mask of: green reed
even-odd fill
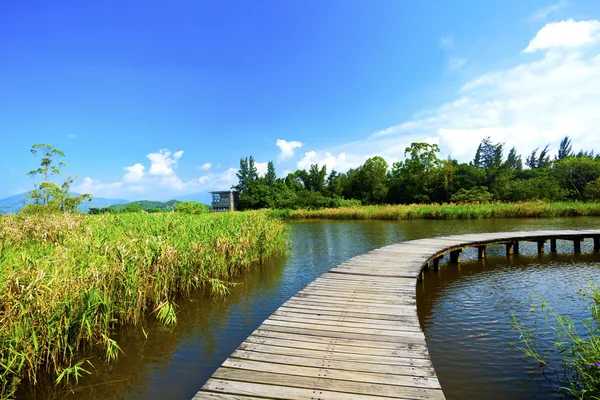
[[[43,369],[55,375],[58,381],[76,380],[89,370],[80,355],[84,347],[104,350],[107,360],[115,360],[121,351],[118,345],[110,336],[115,326],[143,324],[144,318],[150,314],[166,324],[176,323],[176,299],[204,286],[216,294],[227,294],[233,276],[252,267],[274,254],[285,251],[287,240],[285,224],[262,213],[252,212],[200,215],[163,214],[69,215],[31,216],[13,215],[0,217],[0,398],[11,397],[20,381],[25,378],[34,382],[38,371]]]
[[[513,315],[511,325],[512,329],[519,333],[519,341],[515,344],[516,348],[537,362],[540,368],[549,367],[555,370],[563,370],[559,375],[562,379],[560,390],[565,392],[578,399],[600,400],[600,288],[592,283],[591,289],[580,292],[587,301],[587,308],[590,312],[590,317],[582,321],[575,321],[571,318],[556,313],[542,296],[537,294],[541,304],[539,309],[532,298],[534,318],[532,326],[528,327]],[[547,351],[541,352],[537,349],[540,338],[538,323],[538,310],[544,314],[544,322],[541,327],[546,329],[550,326],[556,335],[551,348],[546,344]]]
[[[540,201],[536,202],[510,203],[464,204],[391,205],[346,207],[314,210],[271,210],[266,212],[270,215],[284,219],[370,219],[393,220],[424,219],[471,219],[494,218],[529,218],[579,216],[600,216],[600,203],[570,202],[560,202],[548,203]]]

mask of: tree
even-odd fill
[[[51,204],[55,205],[63,212],[72,212],[85,200],[90,201],[93,197],[89,194],[82,194],[78,196],[73,196],[69,191],[74,180],[72,176],[68,174],[63,182],[59,185],[51,181],[51,177],[60,175],[62,169],[67,167],[63,161],[58,161],[59,157],[65,157],[64,153],[49,144],[36,144],[31,147],[31,152],[35,158],[39,153],[42,156],[39,168],[30,171],[26,174],[32,177],[34,184],[34,189],[29,194],[30,198],[37,204],[41,201],[43,206],[47,207]],[[42,181],[38,185],[36,181],[36,177],[41,177]]]
[[[517,154],[516,149],[514,146],[509,152],[509,153],[505,162],[506,167],[514,171],[519,171],[523,169],[522,161],[521,156]]]
[[[269,161],[267,167],[267,171],[264,177],[264,184],[270,187],[273,186],[277,178],[274,166],[273,161]]]
[[[240,159],[240,168],[236,174],[238,178],[238,185],[232,186],[241,194],[247,192],[248,189],[251,182],[255,181],[258,177],[257,169],[255,163],[254,159],[251,155],[250,157]]]
[[[573,155],[572,146],[571,141],[568,136],[564,136],[566,137],[560,142],[557,158],[555,159],[560,160],[574,156]]]
[[[393,164],[390,176],[390,201],[394,203],[426,203],[432,201],[432,197],[439,197],[439,201],[445,196],[446,184],[446,177],[449,185],[455,172],[449,166],[447,170],[442,169],[443,163],[437,156],[440,150],[437,144],[432,144],[421,142],[413,142],[411,146],[406,148],[404,154],[406,158],[404,162],[397,162]]]
[[[39,168],[30,171],[26,174],[32,177],[34,188],[30,193],[30,196],[37,205],[41,199],[43,205],[46,206],[50,198],[50,194],[48,190],[48,186],[42,187],[38,187],[35,177],[42,176],[42,183],[48,182],[51,177],[60,174],[62,168],[66,167],[65,163],[56,159],[66,156],[63,152],[55,148],[49,144],[34,144],[30,151],[35,158],[40,152],[42,157]]]
[[[382,157],[376,156],[366,160],[364,164],[359,169],[359,175],[358,173],[359,183],[358,188],[361,194],[361,200],[368,204],[380,204],[384,202],[387,196],[388,191],[387,178],[387,174],[388,164]]]

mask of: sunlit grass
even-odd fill
[[[55,375],[58,382],[76,379],[88,371],[79,355],[84,346],[92,346],[105,352],[107,360],[115,360],[121,351],[118,345],[109,335],[116,326],[129,324],[140,325],[149,314],[165,324],[174,324],[177,320],[175,300],[200,287],[206,287],[216,294],[227,294],[230,278],[286,248],[287,238],[285,224],[260,213],[230,213],[194,216],[170,213],[164,214],[129,214],[93,216],[61,214],[42,217],[14,215],[0,217],[0,398],[10,397],[21,379],[26,377],[34,383],[37,371],[43,369]]]
[[[378,206],[364,206],[311,210],[279,210],[267,211],[271,215],[285,219],[370,219],[393,220],[424,219],[472,219],[495,218],[529,218],[552,217],[581,216],[600,216],[600,203],[570,202],[559,202],[549,203],[538,201],[540,202],[508,203],[471,204],[388,205]]]

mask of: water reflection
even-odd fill
[[[480,232],[550,229],[594,229],[600,226],[600,218],[563,218],[556,219],[469,220],[459,221],[414,220],[410,221],[303,221],[290,223],[291,248],[288,256],[274,259],[239,278],[239,284],[225,300],[211,300],[206,293],[197,293],[187,301],[179,301],[178,325],[171,329],[155,324],[152,317],[148,317],[147,339],[140,328],[121,329],[115,336],[124,352],[113,366],[104,365],[98,355],[88,354],[96,367],[94,375],[80,379],[80,384],[70,394],[56,388],[48,377],[40,376],[40,383],[35,386],[23,386],[17,398],[126,399],[190,399],[230,353],[280,305],[317,277],[347,259],[376,248],[402,241],[436,236]],[[470,304],[488,303],[492,293],[483,291],[477,294],[459,294],[460,301]],[[429,284],[435,272],[429,271],[424,286],[417,286],[421,295],[431,295]],[[425,314],[435,314],[433,297],[423,308]],[[488,256],[504,255],[504,248],[490,248]],[[443,266],[438,276],[440,284],[447,283],[446,271]],[[463,264],[461,272],[455,279],[459,281],[470,274]],[[478,258],[476,253],[467,252],[462,256],[465,261]],[[496,283],[485,290],[503,290],[502,284]],[[487,264],[473,268],[494,270],[496,266]],[[469,335],[486,335],[475,329]],[[529,250],[521,248],[524,258]]]
[[[551,367],[545,370],[550,376],[544,377],[536,362],[526,357],[510,344],[518,341],[518,332],[510,330],[510,322],[513,314],[529,326],[533,326],[533,315],[529,313],[532,297],[539,306],[538,292],[544,297],[556,312],[581,320],[589,317],[584,310],[585,302],[577,293],[579,289],[588,287],[591,279],[600,284],[600,256],[596,254],[568,255],[568,247],[563,247],[567,254],[537,255],[537,247],[533,244],[524,255],[510,257],[492,256],[483,262],[476,260],[465,261],[459,266],[448,264],[436,273],[427,272],[424,282],[418,285],[417,298],[419,317],[426,336],[432,360],[446,396],[449,400],[473,398],[498,399],[549,399],[563,397],[556,392],[559,386],[555,372]],[[541,343],[547,345],[540,350],[551,349],[554,337],[554,331],[542,328]],[[539,316],[544,320],[544,313]]]

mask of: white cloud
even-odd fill
[[[593,20],[589,21],[576,21],[569,19],[570,20],[550,23],[544,26],[529,43],[524,52],[529,53],[541,50],[555,48],[571,48],[578,47],[596,42],[600,37],[600,21]]]
[[[265,176],[266,173],[268,168],[268,162],[255,162],[256,169],[259,176]]]
[[[190,182],[190,186],[196,188],[192,191],[202,192],[220,190],[227,190],[239,182],[236,175],[237,169],[232,167],[221,173],[213,173],[204,175]]]
[[[179,151],[172,154],[168,149],[160,149],[158,153],[151,153],[146,156],[151,162],[151,166],[149,172],[150,175],[167,176],[172,175],[175,171],[170,167],[176,165],[179,158],[183,155],[183,151]]]
[[[178,195],[216,190],[228,189],[237,182],[236,169],[230,168],[220,173],[209,173],[193,179],[183,180],[178,176],[172,168],[183,155],[183,151],[172,153],[167,149],[162,149],[157,153],[151,153],[146,156],[151,162],[149,173],[144,172],[146,167],[140,163],[124,167],[125,173],[119,181],[113,182],[104,182],[86,177],[81,184],[72,188],[75,192],[92,194],[99,197],[134,199],[163,199],[172,198]],[[257,163],[258,168],[266,170],[267,163]]]
[[[600,135],[596,135],[600,120],[600,44],[581,48],[566,47],[558,52],[549,47],[536,60],[516,65],[510,68],[484,74],[465,84],[456,95],[454,100],[431,109],[418,112],[413,118],[373,133],[367,138],[329,149],[314,150],[306,153],[298,163],[298,167],[306,168],[315,163],[326,164],[340,170],[362,164],[366,158],[379,154],[390,163],[403,157],[404,150],[411,142],[420,141],[438,143],[441,149],[440,158],[450,155],[460,161],[470,161],[474,156],[477,146],[484,137],[489,136],[496,142],[505,142],[507,151],[514,146],[520,154],[527,155],[534,149],[548,144],[555,153],[561,139],[567,135],[572,139],[575,148],[580,148],[600,150]],[[600,21],[589,21],[592,27]],[[339,154],[344,154],[344,160],[339,160]]]
[[[213,165],[209,162],[206,163],[204,163],[201,167],[200,165],[200,169],[204,171],[208,171],[212,166]]]
[[[124,170],[129,171],[123,177],[123,181],[126,182],[135,182],[139,181],[143,178],[145,174],[144,171],[145,167],[141,164],[140,163],[136,163],[136,164],[132,166],[124,167]]]
[[[286,159],[290,158],[294,156],[294,149],[303,147],[301,141],[292,141],[288,142],[288,141],[281,139],[277,139],[276,146],[280,148],[281,151],[278,157],[278,161],[282,161]]]

